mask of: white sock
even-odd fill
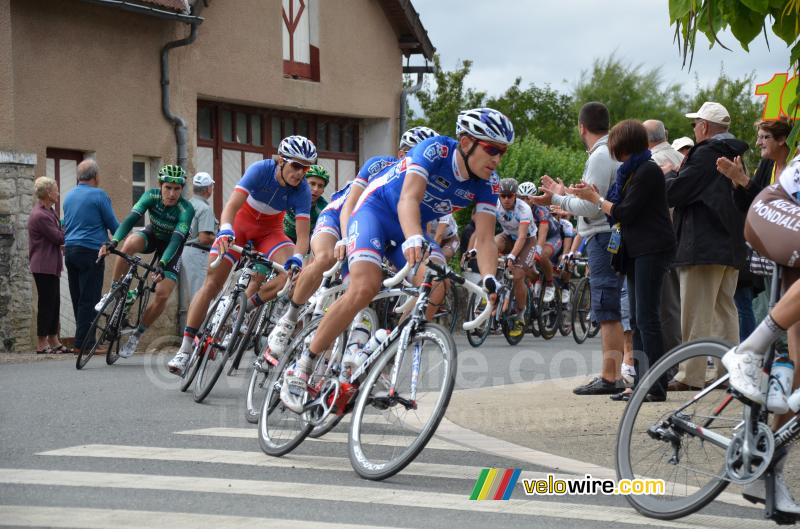
[[[183,338],[180,349],[179,348],[179,353],[191,353],[194,346],[194,338],[186,335],[184,335]]]
[[[738,348],[739,352],[751,352],[759,356],[763,356],[769,347],[785,330],[780,327],[769,314],[754,331],[742,342]]]

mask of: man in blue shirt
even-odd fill
[[[104,262],[96,263],[99,247],[109,239],[109,232],[114,233],[120,224],[114,214],[108,194],[98,187],[98,166],[95,160],[86,159],[77,166],[78,185],[67,194],[64,200],[65,260],[74,315],[76,323],[75,348],[80,350],[84,338],[95,315],[94,307],[101,297],[104,273]]]

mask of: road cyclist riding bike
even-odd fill
[[[525,328],[525,310],[527,306],[528,289],[526,283],[526,275],[532,271],[534,264],[534,249],[536,242],[537,229],[530,206],[521,199],[517,197],[518,187],[517,181],[511,177],[500,180],[500,196],[497,203],[496,218],[502,230],[495,238],[499,254],[505,255],[506,267],[512,271],[513,277],[513,291],[518,311],[513,328],[509,330],[509,335],[513,338],[521,336]]]
[[[763,189],[750,204],[745,227],[745,238],[760,255],[775,262],[771,296],[774,306],[763,322],[737,346],[710,339],[690,342],[673,349],[646,371],[633,392],[620,424],[617,445],[617,474],[621,480],[635,477],[662,478],[667,482],[667,495],[646,495],[625,497],[640,513],[657,518],[673,519],[693,513],[712,501],[731,483],[743,485],[742,494],[748,501],[765,503],[765,517],[782,524],[795,523],[800,513],[800,506],[793,498],[784,476],[788,452],[800,433],[800,391],[793,392],[800,334],[800,288],[799,275],[800,240],[796,228],[800,223],[800,159],[798,155],[781,174],[779,182]],[[666,403],[651,397],[650,390],[670,375],[680,363],[699,358],[706,364],[707,357],[720,358],[728,374],[719,373],[711,364],[705,372],[704,386],[669,392]],[[778,350],[775,343],[784,331],[788,333],[788,351]],[[769,426],[769,413],[776,417]],[[785,293],[780,297],[781,279]]]
[[[362,167],[353,181],[331,197],[331,202],[320,214],[311,237],[311,246],[312,258],[300,274],[294,287],[288,311],[280,318],[270,334],[268,344],[272,353],[277,354],[283,353],[295,329],[301,309],[322,283],[323,273],[332,267],[336,258],[344,259],[346,242],[341,235],[341,225],[346,225],[352,206],[348,211],[346,204],[356,202],[363,191],[375,177],[388,167],[396,163],[397,159],[387,156],[378,156],[369,159]],[[398,157],[403,157],[408,150],[421,141],[436,135],[435,131],[426,127],[416,127],[404,132],[398,151]]]
[[[498,184],[494,171],[514,136],[512,123],[499,112],[485,107],[461,112],[456,122],[457,140],[442,136],[428,138],[412,148],[404,159],[388,168],[370,183],[362,195],[348,223],[348,258],[350,285],[345,294],[331,306],[297,363],[287,369],[280,397],[286,407],[298,413],[302,412],[309,376],[318,355],[329,348],[332,342],[348,328],[358,312],[367,307],[381,288],[382,275],[381,264],[385,255],[399,270],[408,262],[417,263],[423,259],[424,225],[431,220],[451,213],[454,209],[476,204],[475,217],[479,265],[487,290],[495,291],[496,248],[493,240]],[[444,258],[436,245],[432,243],[432,260],[443,264]],[[401,247],[389,247],[392,242],[404,241]]]
[[[209,256],[209,264],[222,254],[224,258],[217,268],[209,269],[204,285],[195,295],[189,307],[182,343],[177,355],[167,364],[171,373],[182,374],[191,355],[195,337],[212,301],[219,293],[239,255],[230,248],[231,242],[242,248],[249,241],[254,242],[254,249],[271,261],[282,265],[286,268],[302,267],[304,254],[308,251],[311,193],[304,176],[317,159],[317,151],[313,143],[303,136],[289,136],[279,143],[277,161],[268,159],[257,162],[248,167],[222,211],[220,228]],[[261,269],[248,288],[248,309],[260,305],[273,298],[284,285],[285,275],[260,287],[266,270]],[[283,232],[283,217],[289,208],[295,211],[297,237],[296,246]]]
[[[180,197],[186,182],[186,174],[183,168],[177,165],[163,165],[158,174],[159,188],[150,189],[144,193],[133,207],[131,213],[124,219],[108,244],[101,247],[98,256],[103,259],[109,252],[109,248],[116,249],[120,242],[125,239],[120,251],[129,256],[141,253],[147,254],[155,252],[160,257],[156,263],[155,280],[159,281],[149,305],[142,316],[138,326],[120,351],[119,356],[127,358],[133,355],[142,336],[163,311],[170,295],[177,284],[180,267],[180,256],[194,216],[194,209],[190,202]],[[126,259],[118,258],[114,265],[112,291],[115,283],[126,274],[130,264]],[[133,231],[130,237],[126,237],[145,214],[149,214],[149,223],[144,229]]]

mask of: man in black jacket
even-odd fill
[[[678,243],[674,264],[678,268],[680,279],[682,337],[684,342],[701,338],[716,337],[735,344],[738,340],[738,314],[733,300],[739,271],[746,258],[746,248],[743,234],[744,216],[733,200],[731,182],[715,168],[718,157],[732,158],[742,155],[749,146],[728,132],[731,117],[723,105],[715,102],[705,102],[697,112],[685,115],[693,120],[696,144],[689,152],[679,171],[666,174],[666,185],[669,205],[675,208],[673,220]],[[669,386],[670,390],[684,390],[701,388],[705,385],[706,358],[697,358],[684,363]]]

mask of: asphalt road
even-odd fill
[[[712,505],[690,521],[665,522],[639,517],[622,497],[600,496],[526,497],[520,480],[509,501],[472,501],[468,499],[483,468],[522,468],[525,476],[544,476],[553,470],[436,440],[404,471],[383,483],[363,480],[352,471],[347,455],[347,421],[321,441],[308,440],[287,457],[273,458],[260,451],[253,426],[246,423],[242,415],[243,375],[222,379],[205,404],[197,404],[176,389],[176,383],[163,368],[168,353],[152,353],[106,366],[102,358],[95,358],[79,373],[71,360],[0,366],[0,526],[41,527],[286,527],[309,521],[322,528],[359,526],[424,528],[547,527],[574,528],[664,527],[766,527],[756,511],[729,505]],[[502,337],[491,337],[481,349],[473,351],[459,335],[459,389],[531,381],[537,377],[554,378],[596,372],[598,340],[577,347],[570,337],[545,342],[528,338],[518,347],[508,347]],[[379,434],[382,425],[367,425],[368,430]]]

